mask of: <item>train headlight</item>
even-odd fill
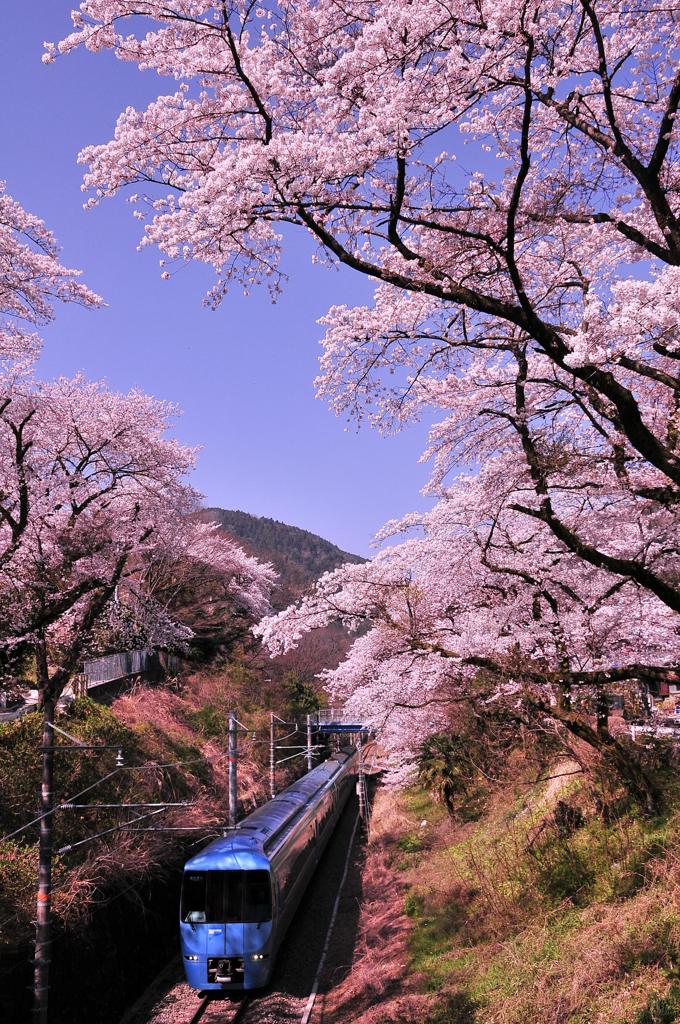
[[[260,961],[266,958],[267,956],[266,954],[260,953],[254,953],[256,954],[251,954],[250,959],[252,961]]]
[[[189,961],[196,962],[200,959],[198,955],[185,955],[185,959]]]

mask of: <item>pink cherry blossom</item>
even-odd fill
[[[421,539],[408,540],[364,566],[325,578],[312,598],[262,628],[274,649],[333,617],[374,625],[329,683],[375,707],[403,685],[428,694],[461,684],[482,668],[504,686],[538,687],[543,696],[565,685],[601,686],[607,672],[628,680],[670,671],[677,662],[675,624],[680,605],[677,545],[680,472],[679,298],[680,218],[677,114],[680,97],[680,24],[670,11],[643,0],[535,0],[515,5],[389,1],[382,4],[280,1],[261,12],[238,0],[226,6],[191,0],[86,0],[74,15],[74,31],[47,55],[81,46],[114,53],[172,82],[144,111],[124,110],[110,142],[83,149],[84,185],[93,204],[130,186],[144,218],[143,244],[157,246],[166,262],[196,259],[215,268],[214,305],[233,281],[278,287],[283,224],[300,227],[316,241],[321,262],[340,263],[377,282],[373,305],[350,309],[339,300],[322,320],[326,332],[318,389],[337,411],[391,430],[423,414],[439,413],[426,456],[433,460],[432,490],[441,500]]]
[[[98,306],[102,300],[78,280],[81,272],[66,268],[59,261],[59,251],[55,239],[40,219],[28,213],[6,193],[4,183],[0,181],[0,359],[18,359],[35,354],[40,348],[39,336],[28,329],[26,325],[44,325],[52,319],[54,302],[75,302],[87,306]]]
[[[197,453],[166,435],[176,409],[137,390],[122,395],[80,376],[48,382],[37,380],[28,359],[7,366],[0,376],[0,629],[5,657],[27,643],[38,648],[49,643],[64,652],[60,671],[51,677],[56,694],[73,670],[96,621],[117,595],[127,602],[144,626],[146,643],[166,646],[184,642],[192,635],[157,599],[154,585],[163,564],[177,565],[182,557],[221,584],[251,616],[265,613],[274,572],[243,552],[232,540],[193,520],[191,515],[199,506],[199,497],[187,480]]]

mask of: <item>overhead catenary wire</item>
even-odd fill
[[[86,838],[71,844],[67,844],[56,851],[58,855],[62,855],[90,842],[119,830],[124,829],[127,824],[132,824],[165,813],[166,807],[133,818],[128,822],[117,825]]]
[[[305,750],[309,749],[308,744],[290,745],[283,745],[279,744],[274,746],[274,749],[281,750]],[[313,744],[312,749],[318,750],[323,748],[324,744]]]
[[[296,757],[305,756],[307,748],[303,748],[305,749],[300,750],[293,754],[283,758],[279,759],[276,763],[277,766],[288,761]]]
[[[79,792],[62,801],[63,804],[71,803],[88,792],[110,779],[120,772],[129,771],[139,771],[163,769],[187,765],[225,760],[229,757],[227,753],[204,756],[197,758],[159,764],[153,763],[136,766],[132,765],[120,766]],[[35,817],[9,834],[0,837],[0,844],[20,834],[59,810],[61,805],[57,805],[53,809]]]

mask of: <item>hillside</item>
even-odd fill
[[[680,949],[680,875],[676,853],[680,831],[680,805],[676,789],[669,785],[663,810],[655,817],[644,817],[635,806],[618,799],[603,810],[601,796],[576,761],[555,755],[538,769],[518,747],[509,754],[502,778],[478,777],[474,803],[453,816],[423,788],[379,789],[375,802],[362,884],[361,914],[351,969],[327,996],[324,1019],[329,1024],[543,1024],[673,1024],[680,1021],[680,980],[677,966]]]
[[[335,545],[319,536],[306,530],[266,517],[260,517],[237,510],[226,510],[219,508],[206,508],[198,515],[203,521],[216,522],[251,554],[274,565],[280,577],[273,596],[273,605],[278,611],[296,599],[324,573],[346,562],[360,563],[366,560],[359,556],[345,552]]]

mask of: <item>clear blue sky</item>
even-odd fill
[[[209,504],[265,515],[312,530],[353,552],[369,555],[371,536],[386,520],[424,505],[419,493],[429,472],[416,461],[425,444],[425,427],[415,428],[394,438],[383,438],[367,428],[358,433],[338,419],[313,394],[321,330],[315,322],[333,302],[369,302],[372,285],[346,269],[332,272],[311,265],[311,246],[301,232],[292,236],[283,262],[290,281],[275,306],[263,288],[246,298],[235,288],[215,313],[202,307],[202,298],[213,279],[209,269],[191,265],[166,282],[160,280],[157,251],[135,251],[141,229],[123,198],[109,201],[94,211],[84,212],[76,155],[82,145],[109,140],[118,112],[129,104],[140,107],[173,83],[102,54],[76,53],[45,67],[41,62],[43,40],[56,41],[69,32],[72,0],[38,0],[30,5],[13,4],[4,12],[0,51],[0,74],[2,83],[0,173],[12,195],[32,212],[42,217],[60,240],[66,265],[83,268],[85,282],[104,297],[109,307],[96,312],[61,306],[55,324],[45,330],[44,377],[83,371],[119,390],[135,386],[180,405],[183,413],[175,431],[182,441],[202,447],[194,482]]]

